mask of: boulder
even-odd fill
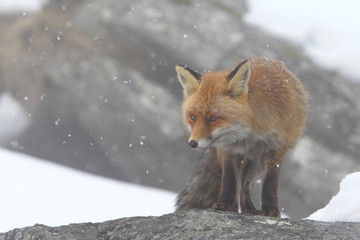
[[[173,214],[169,214],[157,217],[139,217],[125,218],[99,223],[91,223],[73,224],[65,226],[55,227],[50,227],[38,224],[34,226],[19,229],[15,229],[6,233],[0,233],[0,240],[6,240],[21,239],[25,240],[29,239],[49,239],[53,240],[88,239],[108,240],[123,239],[223,239],[357,239],[360,233],[360,223],[340,222],[331,223],[329,222],[319,222],[307,220],[298,220],[280,219],[257,216],[250,216],[232,213],[221,213],[209,211],[190,211]]]

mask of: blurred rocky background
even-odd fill
[[[17,119],[0,127],[8,130],[22,124],[22,131],[0,142],[4,147],[92,173],[121,180],[180,192],[193,173],[200,154],[187,147],[187,136],[181,121],[182,89],[176,78],[174,65],[182,63],[200,71],[227,68],[240,59],[256,56],[264,56],[285,61],[286,65],[301,79],[308,91],[311,101],[312,111],[305,136],[285,162],[282,172],[279,207],[291,217],[302,218],[323,207],[338,190],[339,180],[349,173],[360,170],[360,96],[359,82],[318,66],[304,54],[301,48],[283,40],[270,35],[244,22],[243,17],[247,10],[246,1],[145,0],[118,1],[114,0],[92,0],[88,1],[52,0],[39,12],[33,13],[1,14],[0,19],[0,93],[17,100],[25,111],[26,125]]]

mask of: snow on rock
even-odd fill
[[[0,191],[1,195],[0,204],[0,232],[4,232],[15,228],[33,225],[37,223],[52,226],[62,225],[71,223],[96,222],[124,217],[137,216],[161,215],[174,211],[174,202],[176,194],[167,191],[125,183],[81,172],[45,161],[21,154],[2,149],[0,149]]]
[[[346,176],[340,184],[340,190],[337,195],[333,197],[330,201],[328,205],[312,214],[306,219],[312,220],[325,221],[336,222],[334,221],[353,222],[360,222],[360,193],[359,189],[360,183],[360,172],[356,172]]]
[[[28,117],[20,103],[17,101],[10,95],[4,92],[0,97],[0,127],[1,125],[0,132],[0,145],[5,143],[5,142],[10,140],[22,132],[28,126],[29,122],[29,117]]]
[[[1,0],[0,3],[0,12],[11,12],[30,11],[39,11],[47,1],[48,0]]]

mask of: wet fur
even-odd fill
[[[278,207],[278,192],[280,171],[285,154],[296,144],[304,129],[309,110],[306,93],[296,76],[289,71],[282,62],[261,58],[254,58],[236,64],[234,68],[213,73],[207,73],[201,78],[197,75],[193,77],[189,71],[177,67],[179,78],[184,88],[184,101],[183,106],[185,126],[192,130],[190,138],[199,142],[199,148],[205,151],[198,167],[188,186],[179,195],[177,201],[177,211],[193,208],[211,208],[228,211],[238,211],[238,201],[243,213],[257,214],[276,217],[281,216]],[[263,175],[262,204],[261,210],[256,210],[252,201],[250,190],[255,179],[258,175]],[[207,119],[212,115],[220,115],[222,120],[210,125]],[[196,114],[196,121],[189,120],[189,114]],[[221,167],[217,166],[216,159]]]

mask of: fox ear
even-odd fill
[[[201,77],[202,76],[193,70],[185,66],[181,65],[177,65],[176,68],[178,78],[184,89],[184,94],[185,96],[189,96],[190,95],[196,91],[200,83]]]
[[[235,97],[237,97],[244,93],[248,93],[248,82],[250,78],[250,63],[248,60],[244,60],[233,69],[228,76],[229,85],[228,90],[228,95]]]

